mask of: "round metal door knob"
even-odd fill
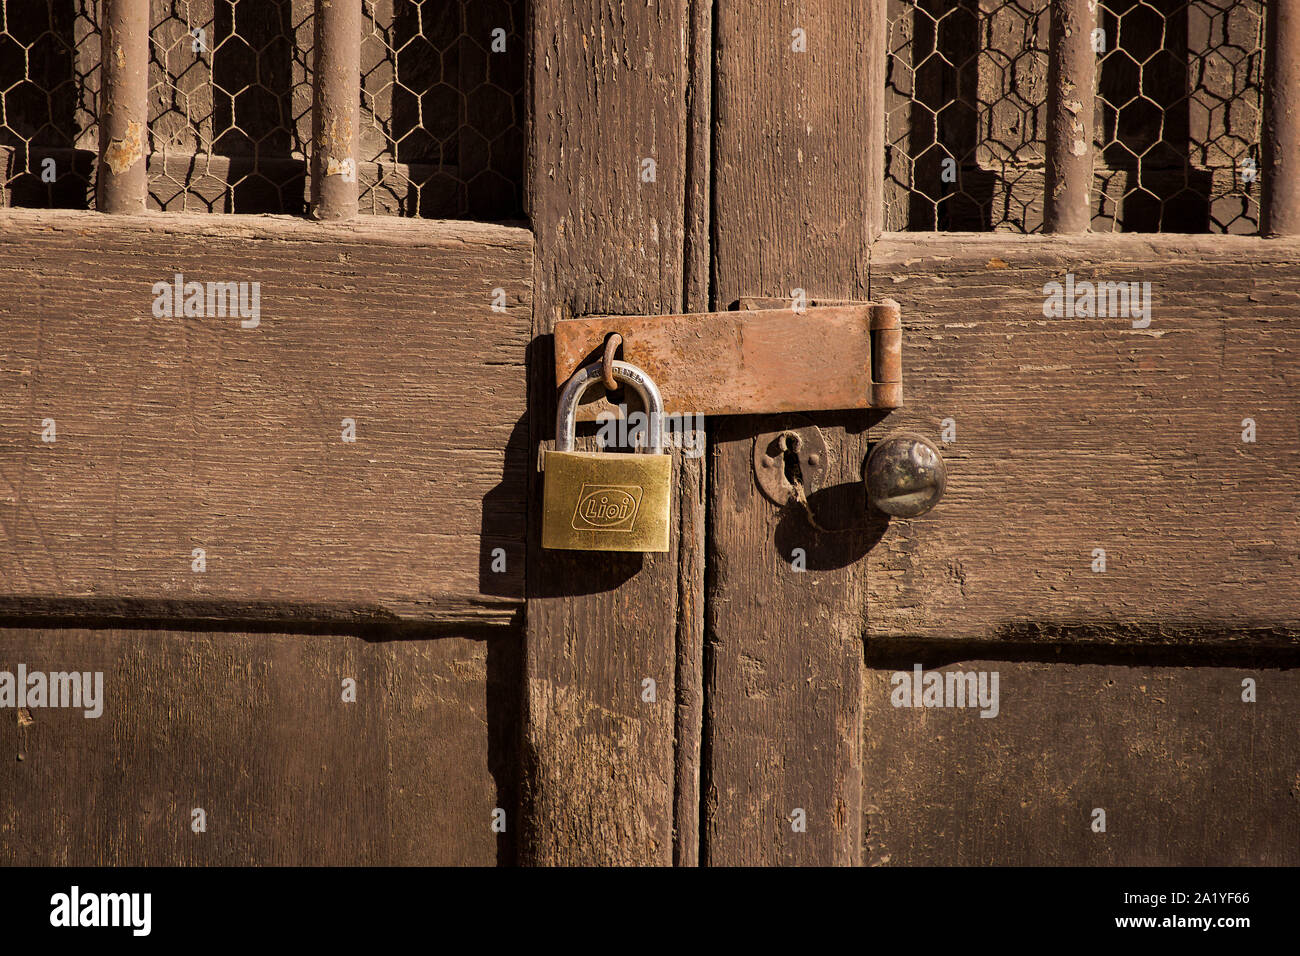
[[[946,485],[946,467],[936,445],[921,435],[901,432],[884,440],[875,446],[868,457],[865,469],[865,481],[870,503],[887,515],[902,517],[916,517],[930,511],[943,495]]]

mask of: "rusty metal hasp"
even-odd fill
[[[645,370],[659,385],[667,414],[764,414],[797,411],[900,407],[902,398],[900,306],[895,301],[811,303],[807,309],[767,308],[774,300],[742,299],[737,311],[655,316],[598,316],[558,321],[554,331],[556,381],[562,387],[579,368],[602,361],[610,335],[621,336],[621,359]],[[594,400],[577,408],[577,420],[594,420],[600,412],[613,407],[593,391]]]

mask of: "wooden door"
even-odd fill
[[[1270,51],[1300,44],[1275,3],[1087,2],[1017,3],[817,0],[474,3],[188,4],[8,2],[0,26],[6,207],[0,211],[0,675],[104,675],[95,706],[6,705],[0,863],[890,864],[1295,862],[1300,832],[1294,723],[1300,515],[1294,492],[1300,249],[1286,157],[1300,146],[1282,103],[1297,81]],[[725,311],[748,298],[895,301],[903,307],[905,407],[892,413],[806,407],[830,453],[805,511],[768,502],[753,480],[754,437],[792,419],[715,415],[690,453],[675,449],[672,535],[666,555],[561,554],[539,548],[537,448],[553,438],[552,329],[569,317]],[[860,470],[871,445],[905,428],[938,442],[950,471],[947,497],[924,518],[887,520],[867,506]],[[989,708],[897,706],[895,692],[917,670],[1000,678],[996,717]],[[1150,283],[1149,313],[1054,312],[1068,283]]]

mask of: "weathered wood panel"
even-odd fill
[[[81,709],[0,709],[0,862],[4,865],[489,865],[513,860],[520,632],[497,628],[486,638],[373,632],[288,634],[185,631],[0,629],[0,670],[103,672],[102,716],[87,719]],[[507,809],[505,833],[492,832],[493,810]],[[343,680],[356,680],[356,702],[343,702]],[[206,832],[193,832],[194,808],[205,811]]]
[[[874,865],[1295,865],[1300,862],[1300,743],[1295,732],[1295,701],[1300,698],[1300,674],[1293,654],[1286,661],[1269,654],[1215,662],[1182,648],[1152,659],[1075,661],[1051,648],[1020,661],[970,658],[968,652],[873,655],[865,684],[864,834],[867,862]],[[891,704],[895,672],[911,673],[916,662],[927,672],[998,673],[998,716],[984,719],[972,708],[903,708]],[[1256,703],[1242,701],[1246,678],[1255,681]],[[1105,832],[1093,831],[1097,808],[1105,811]]]
[[[331,227],[292,220],[181,216],[125,218],[12,210],[0,219],[0,549],[0,612],[99,613],[218,618],[409,618],[506,623],[520,611],[524,562],[524,364],[530,324],[531,236],[523,230],[489,225],[376,221]],[[158,317],[153,285],[178,275],[195,282],[246,283],[258,283],[260,316]],[[205,550],[206,571],[194,571],[194,549]],[[493,312],[494,289],[504,290],[505,311]],[[355,441],[344,441],[345,419],[355,421]],[[504,551],[504,571],[492,569],[497,548]]]
[[[1239,237],[919,238],[886,237],[872,248],[872,292],[902,303],[907,406],[886,419],[873,438],[905,426],[940,440],[949,471],[947,496],[927,517],[892,522],[869,556],[870,634],[875,638],[907,636],[945,639],[1294,644],[1300,636],[1300,509],[1295,477],[1300,468],[1300,243]],[[1045,285],[1069,274],[1079,281],[1150,282],[1149,324],[1140,316],[1044,317]]]
[[[711,423],[709,593],[707,624],[703,859],[710,864],[851,864],[860,860],[860,691],[866,566],[863,534],[815,535],[795,505],[779,510],[760,495],[753,476],[752,451],[755,435],[783,420],[735,417]],[[715,11],[714,298],[723,308],[745,297],[789,297],[802,288],[811,299],[863,300],[867,282],[867,245],[879,227],[884,41],[883,3],[751,1],[719,5]],[[817,416],[831,452],[825,492],[809,504],[831,526],[860,516],[858,472],[865,449],[866,412]],[[801,363],[801,343],[793,341],[786,360]]]
[[[655,314],[682,310],[688,19],[686,0],[647,5],[597,6],[572,0],[540,0],[532,4],[533,115],[529,196],[537,245],[536,350],[530,363],[532,434],[536,441],[552,438],[555,396],[551,331],[557,319],[604,313]],[[674,859],[674,742],[678,627],[683,614],[698,614],[698,601],[678,590],[703,574],[689,558],[700,537],[694,525],[675,523],[667,555],[542,552],[535,533],[530,543],[524,807],[527,828],[520,847],[524,861],[551,864],[670,864]],[[656,682],[654,701],[643,700],[646,679]],[[541,479],[537,475],[530,499],[540,508]],[[697,511],[680,510],[680,521],[689,522]]]

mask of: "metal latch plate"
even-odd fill
[[[601,359],[604,341],[613,331],[622,335],[622,359],[644,369],[659,385],[668,414],[766,414],[800,411],[898,407],[902,400],[900,308],[893,300],[812,305],[805,309],[746,307],[771,300],[743,299],[738,311],[655,316],[599,316],[557,321],[554,334],[556,379],[561,387],[577,369]],[[579,407],[577,419],[590,421],[613,406],[602,398]]]

